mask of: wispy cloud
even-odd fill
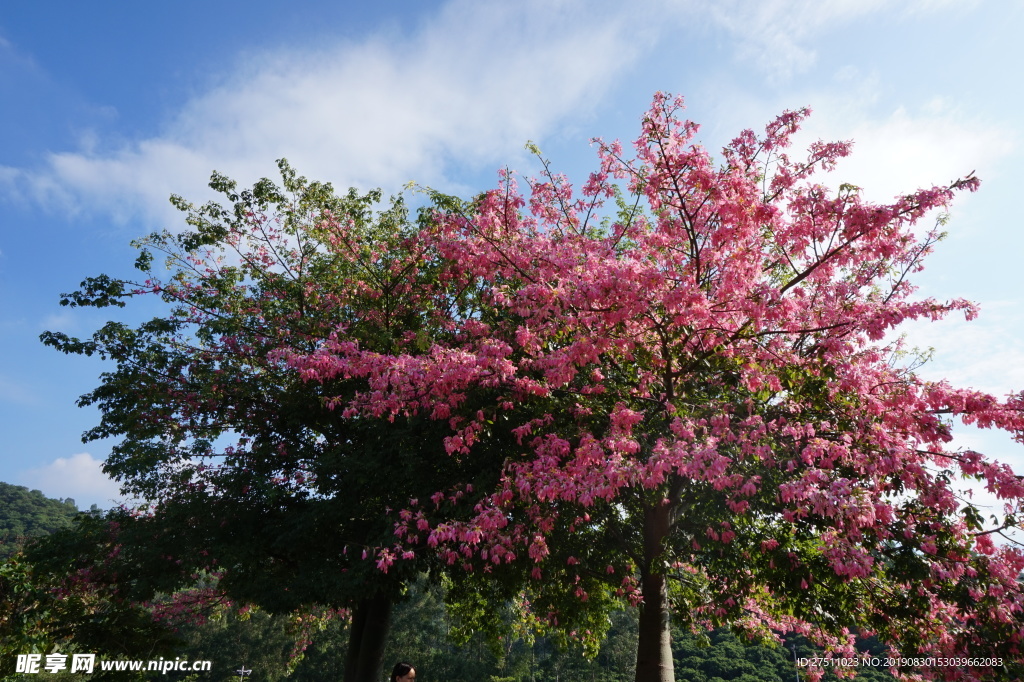
[[[541,139],[572,120],[586,119],[618,81],[664,40],[677,39],[696,25],[710,25],[724,33],[736,56],[783,80],[814,62],[814,42],[824,31],[863,16],[894,10],[881,0],[842,0],[826,3],[798,0],[765,1],[653,0],[628,6],[577,0],[492,3],[452,0],[406,36],[384,31],[327,47],[249,53],[167,117],[159,135],[120,143],[84,134],[80,149],[51,152],[38,168],[0,167],[0,193],[67,213],[100,212],[122,222],[141,217],[154,227],[178,221],[166,198],[174,192],[201,202],[210,196],[205,182],[214,168],[246,184],[273,172],[273,160],[285,156],[304,174],[346,186],[398,188],[411,179],[460,192],[468,170],[487,171],[518,159],[526,139]],[[941,2],[917,0],[900,11],[934,11]],[[580,138],[608,132],[587,130]],[[899,136],[899,120],[889,126]]]
[[[919,187],[948,183],[975,170],[981,177],[994,172],[999,161],[1012,151],[1013,135],[990,122],[969,118],[937,98],[915,112],[901,106],[882,118],[854,117],[848,121],[842,133],[855,141],[855,154],[842,162],[839,174],[843,180],[863,187],[868,198],[885,201]]]
[[[583,115],[638,54],[638,43],[624,18],[625,9],[574,2],[479,3],[457,0],[401,41],[385,33],[315,51],[287,50],[246,57],[246,61],[172,115],[162,134],[99,152],[103,145],[51,154],[44,167],[35,169],[0,168],[0,178],[7,189],[66,211],[101,211],[122,220],[141,215],[157,223],[169,216],[168,195],[206,198],[205,182],[214,168],[246,183],[273,172],[272,160],[286,156],[303,174],[332,180],[337,185],[398,187],[410,180],[445,185],[450,169],[494,167],[515,156],[527,139],[541,137],[566,117]]]
[[[708,3],[707,9],[713,22],[736,37],[736,55],[739,60],[752,63],[776,80],[787,80],[796,73],[810,68],[816,60],[816,54],[808,39],[817,34],[826,26],[873,12],[882,3],[878,0],[842,0],[835,2],[823,3],[812,0],[769,0],[753,3],[736,0]]]
[[[815,0],[761,0],[755,3],[744,0],[703,0],[696,5],[710,20],[712,24],[727,31],[735,41],[735,56],[740,61],[749,63],[776,82],[786,82],[792,77],[813,67],[817,60],[816,41],[843,24],[883,12],[889,20],[898,15],[908,16],[947,9],[955,5],[974,4],[944,0],[913,0],[896,5],[882,0],[832,0],[826,3]]]
[[[834,172],[820,175],[814,179],[834,188],[844,182],[862,187],[862,197],[871,201],[886,202],[920,188],[948,183],[973,171],[985,182],[1006,171],[1001,164],[1017,152],[1020,144],[1019,133],[1005,122],[987,114],[967,111],[938,94],[923,102],[897,100],[886,109],[879,105],[879,77],[848,66],[837,71],[832,79],[815,83],[810,87],[783,90],[771,97],[760,97],[735,87],[718,91],[715,97],[713,134],[723,143],[741,129],[748,127],[760,132],[765,124],[786,109],[810,106],[814,112],[804,122],[787,153],[794,159],[801,159],[808,145],[817,140],[854,142],[851,155],[840,160]],[[966,195],[962,195],[954,206],[959,207],[966,203]]]

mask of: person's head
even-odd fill
[[[415,669],[410,664],[402,662],[398,662],[394,667],[391,674],[390,682],[414,682],[416,675]]]

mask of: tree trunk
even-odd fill
[[[391,601],[386,595],[378,594],[357,603],[353,612],[345,667],[344,682],[379,682],[381,678],[382,658],[391,619],[392,605]]]
[[[636,668],[635,682],[674,682],[674,667],[671,644],[670,613],[668,599],[667,582],[661,562],[662,545],[669,532],[671,508],[667,500],[662,503],[645,511],[643,532],[644,544],[644,560],[640,570],[641,593],[644,601],[640,609]]]

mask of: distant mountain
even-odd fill
[[[0,482],[0,560],[9,556],[27,539],[44,536],[62,528],[67,527],[79,511],[73,499],[54,499],[46,497],[41,491]]]

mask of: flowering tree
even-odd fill
[[[449,563],[490,568],[528,565],[536,595],[562,591],[583,602],[601,585],[641,604],[637,682],[672,681],[669,612],[690,627],[728,624],[766,639],[786,631],[804,634],[836,657],[854,657],[855,633],[875,633],[888,644],[900,673],[931,679],[1001,679],[1022,661],[1024,553],[993,538],[1018,523],[1024,486],[1008,467],[950,443],[953,421],[1006,430],[1022,439],[1022,396],[1004,399],[919,378],[892,332],[903,320],[938,319],[955,310],[974,317],[972,303],[914,298],[910,279],[941,234],[916,226],[961,191],[979,187],[974,175],[879,204],[868,203],[850,184],[833,191],[813,181],[850,151],[849,143],[814,143],[801,161],[784,151],[807,110],[783,113],[759,136],[746,130],[724,149],[720,166],[693,140],[698,126],[679,117],[682,101],[658,94],[629,159],[619,144],[598,142],[600,164],[577,196],[566,179],[546,170],[524,198],[510,173],[469,210],[441,212],[418,238],[446,262],[452,281],[475,281],[486,302],[477,313],[449,318],[450,334],[385,352],[340,333],[308,353],[286,348],[276,355],[325,387],[341,378],[364,378],[366,389],[333,398],[350,419],[429,417],[447,426],[447,453],[461,461],[492,450],[500,438],[507,455],[499,485],[475,497],[471,520],[450,518],[454,499],[447,490],[405,505],[391,558],[427,544]],[[989,522],[957,490],[956,477],[978,481],[1007,505]],[[613,216],[595,217],[609,198],[618,204]]]
[[[425,418],[396,418],[390,422],[342,418],[333,401],[365,391],[365,378],[339,376],[318,387],[275,358],[285,352],[309,354],[333,338],[343,338],[383,355],[429,348],[432,338],[447,339],[449,318],[472,312],[476,290],[451,275],[447,263],[433,255],[431,242],[416,241],[420,228],[400,198],[379,211],[380,193],[336,195],[330,185],[307,182],[281,161],[282,187],[264,179],[250,190],[238,191],[234,182],[215,174],[211,186],[231,202],[194,207],[178,197],[171,200],[186,214],[191,230],[153,235],[140,242],[139,282],[95,276],[61,302],[73,306],[125,306],[132,298],[145,297],[159,313],[139,326],[111,321],[87,340],[47,332],[43,342],[67,353],[98,355],[116,364],[78,404],[99,406],[103,420],[85,439],[118,438],[104,468],[149,507],[115,512],[123,593],[141,601],[191,585],[197,575],[218,575],[217,587],[233,600],[283,612],[318,605],[352,610],[346,680],[377,680],[392,606],[409,580],[430,566],[431,553],[405,549],[402,564],[385,573],[377,569],[393,562],[388,546],[399,509],[411,498],[450,487],[456,481],[489,489],[497,482],[501,458],[448,458],[441,443],[448,426]],[[154,253],[167,255],[166,263],[155,262]]]

